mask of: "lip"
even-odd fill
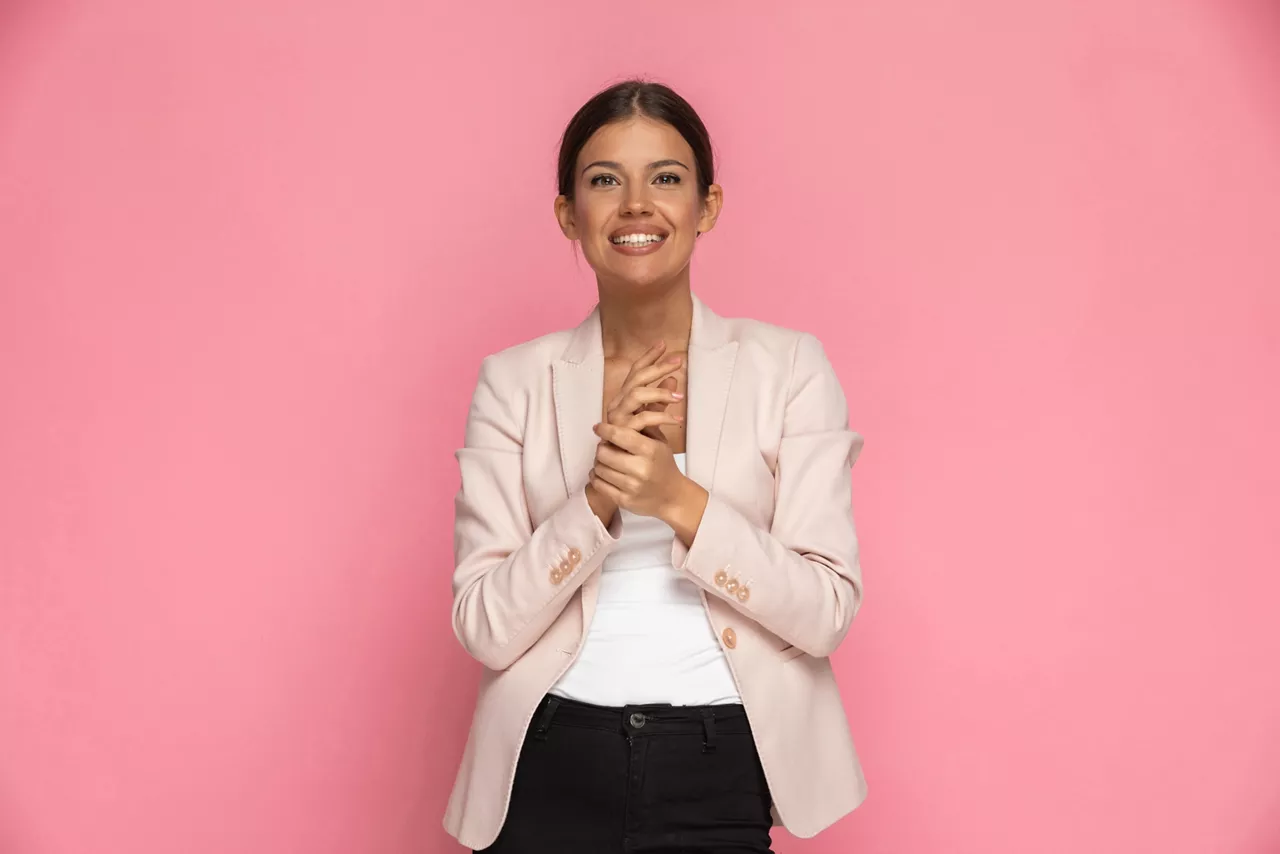
[[[656,226],[635,224],[622,227],[612,232],[609,236],[609,245],[618,253],[629,256],[640,256],[654,253],[665,245],[665,239],[669,236],[669,232]],[[664,239],[641,246],[635,246],[614,243],[613,239],[619,237],[634,234],[641,234],[654,235]]]

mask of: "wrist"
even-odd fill
[[[589,482],[585,488],[585,493],[589,507],[607,529],[610,526],[617,511],[617,507],[615,503],[595,489]]]
[[[682,474],[682,478],[670,501],[665,506],[659,516],[687,546],[691,544],[698,528],[710,495],[701,485]]]

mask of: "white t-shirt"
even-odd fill
[[[661,520],[620,510],[621,536],[603,563],[596,609],[579,656],[550,692],[554,695],[592,704],[616,707],[630,704],[663,703],[685,706],[736,703],[742,702],[729,666],[704,609],[700,589],[670,563],[674,531]],[[686,454],[675,454],[676,464],[684,473]]]

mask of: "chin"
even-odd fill
[[[660,285],[672,277],[665,272],[660,273],[621,276],[617,278],[621,284],[628,287],[636,289],[642,289],[651,288]]]
[[[677,278],[683,267],[673,267],[669,264],[636,265],[619,267],[614,265],[609,271],[609,278],[628,289],[643,290],[659,287]]]
[[[663,271],[650,274],[634,274],[625,275],[615,274],[610,277],[620,289],[631,292],[640,293],[648,291],[659,290],[674,278],[674,274],[668,271]]]

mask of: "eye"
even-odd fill
[[[655,182],[666,185],[674,185],[678,184],[682,181],[679,176],[672,173],[664,173],[656,177]]]
[[[616,179],[612,175],[606,174],[601,174],[594,176],[590,181],[591,186],[608,186],[607,182],[617,183]]]

